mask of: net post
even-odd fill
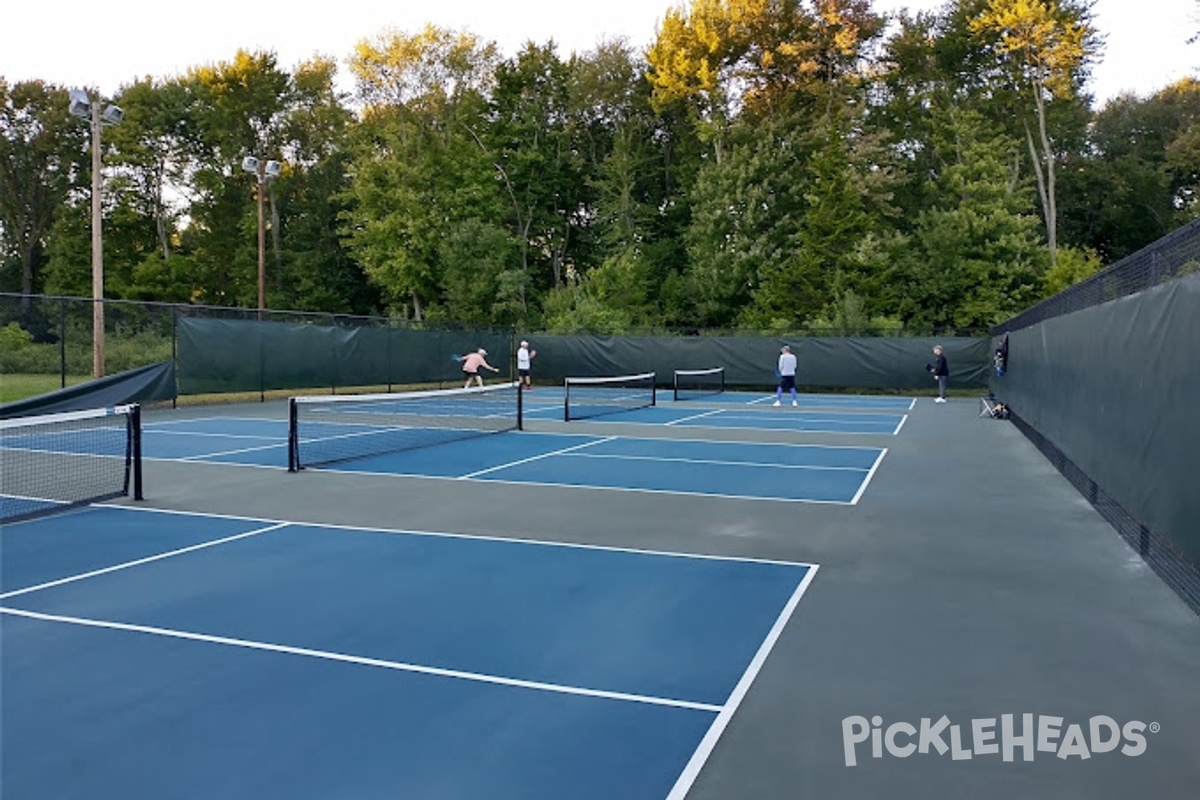
[[[563,418],[565,422],[570,422],[570,381],[569,378],[564,380],[564,403]]]
[[[651,400],[650,404],[652,407],[657,405],[657,381],[655,372],[651,372],[650,375]]]
[[[133,498],[137,501],[144,501],[143,484],[142,457],[142,441],[141,408],[140,404],[133,404],[128,422],[131,445],[133,492]]]
[[[524,431],[523,420],[524,404],[523,400],[524,394],[524,385],[519,379],[516,385],[517,389],[517,413],[516,428],[520,431]]]
[[[288,471],[293,473],[299,471],[298,435],[297,414],[297,405],[295,397],[289,398],[288,407]]]

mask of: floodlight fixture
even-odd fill
[[[90,119],[91,113],[91,104],[87,94],[84,90],[78,89],[71,89],[69,92],[69,112],[74,116],[85,119]]]

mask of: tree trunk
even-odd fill
[[[1056,264],[1056,253],[1057,245],[1055,179],[1053,143],[1047,129],[1043,82],[1035,76],[1031,81],[1034,96],[1041,149],[1040,155],[1027,122],[1024,127],[1036,178],[1046,228],[1049,254],[1049,266],[1052,270]]]

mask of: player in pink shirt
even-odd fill
[[[492,367],[486,360],[487,350],[480,348],[475,352],[464,356],[461,363],[461,367],[466,379],[464,388],[469,388],[473,379],[479,387],[483,387],[483,381],[479,371],[479,367],[495,372],[499,372],[498,368]]]

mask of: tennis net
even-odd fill
[[[288,466],[290,471],[432,446],[522,428],[522,395],[518,382],[494,386],[401,393],[292,397],[289,402]]]
[[[81,505],[131,495],[142,500],[142,473],[140,407],[135,404],[114,407],[0,420],[0,522],[6,523],[41,516]]]
[[[655,372],[641,374],[609,377],[567,377],[564,381],[564,420],[569,421],[622,412],[655,405]]]
[[[725,392],[725,371],[723,367],[716,368],[691,370],[674,370],[674,399],[677,401],[719,394]]]

